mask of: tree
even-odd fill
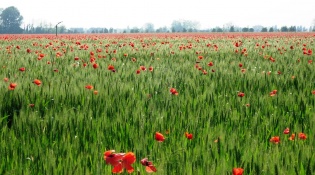
[[[289,29],[290,32],[296,32],[296,26],[291,26]]]
[[[288,32],[288,27],[286,26],[282,26],[281,28],[281,32]]]
[[[254,28],[250,28],[249,31],[250,32],[254,32]]]
[[[249,28],[245,27],[246,28],[242,28],[242,32],[249,32]]]
[[[261,31],[262,32],[267,32],[269,30],[265,27],[263,27]]]
[[[183,31],[183,27],[181,21],[175,20],[174,20],[171,25],[171,28],[173,33],[176,32],[182,32]]]
[[[229,32],[235,32],[234,26],[231,26],[229,30]]]
[[[145,33],[153,33],[155,31],[154,26],[154,24],[152,23],[147,23],[144,25],[144,29]]]
[[[274,32],[274,31],[273,27],[270,27],[269,30],[269,32]]]
[[[0,25],[0,32],[3,33],[22,33],[23,31],[24,30],[20,27],[22,23],[23,17],[24,16],[21,16],[19,11],[16,7],[12,6],[3,10],[0,16],[0,20],[3,22]]]

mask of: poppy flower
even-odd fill
[[[91,90],[93,89],[93,86],[91,85],[86,85],[85,88]]]
[[[277,90],[274,90],[270,92],[269,95],[271,96],[275,96],[277,94]]]
[[[238,97],[244,97],[246,95],[242,92],[239,92],[238,95]]]
[[[291,137],[290,135],[289,140],[293,141],[295,138],[295,134],[291,134]]]
[[[112,70],[111,71],[115,70],[114,66],[113,65],[109,65],[108,68],[108,70]]]
[[[112,171],[114,173],[122,173],[125,167],[125,169],[126,169],[128,173],[132,173],[134,170],[134,168],[130,165],[133,164],[136,160],[136,158],[134,154],[135,153],[129,152],[125,154],[122,158],[120,162],[115,166],[114,167]]]
[[[156,132],[155,135],[155,139],[159,142],[163,142],[165,139],[165,137],[163,136],[164,135],[158,132]]]
[[[35,104],[29,104],[29,108],[30,106],[31,108],[35,106]]]
[[[271,137],[270,142],[277,144],[280,143],[280,137],[278,136],[273,136],[275,137]]]
[[[203,56],[198,56],[198,59],[201,59],[199,60],[203,59]]]
[[[36,79],[32,82],[38,86],[40,86],[42,82],[40,80]]]
[[[93,95],[95,95],[99,94],[98,93],[97,89],[96,91],[95,89],[93,93],[95,94]]]
[[[178,95],[178,93],[176,89],[175,88],[171,88],[170,91],[170,93],[174,95]]]
[[[314,95],[315,95],[315,89],[314,91],[313,89],[311,93]]]
[[[136,69],[136,74],[140,74],[141,70],[139,68],[137,71]]]
[[[8,82],[9,79],[6,77],[2,80],[4,80],[4,82]]]
[[[310,48],[307,53],[307,55],[312,55],[312,50]]]
[[[213,66],[214,65],[213,62],[209,62],[208,65],[209,66]]]
[[[288,128],[286,128],[283,132],[283,134],[289,134],[290,133],[290,129]]]
[[[308,139],[307,138],[306,134],[302,133],[299,133],[298,135],[299,139],[304,140]]]
[[[146,172],[149,173],[156,172],[157,170],[151,161],[148,161],[148,158],[144,158],[140,161],[143,166],[146,166]]]
[[[242,168],[233,168],[233,175],[242,175],[244,171],[244,169]]]
[[[10,90],[14,90],[16,88],[17,84],[15,83],[10,83],[9,87],[7,88]]]
[[[185,137],[190,140],[193,139],[193,134],[191,133],[185,132]]]
[[[152,72],[154,68],[151,66],[149,68],[150,73],[151,72]]]
[[[144,71],[147,69],[143,66],[140,66],[140,68],[143,72]]]
[[[104,153],[104,159],[107,165],[108,164],[109,164],[115,167],[116,166],[120,163],[122,159],[125,154],[126,153],[115,153],[114,154],[115,150],[110,150],[105,152]]]
[[[239,67],[243,67],[243,64],[241,63],[239,63]]]
[[[93,66],[94,70],[95,69],[99,67],[97,63],[94,63]]]
[[[21,67],[20,69],[19,67],[19,71],[24,72],[25,71],[25,67]]]

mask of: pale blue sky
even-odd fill
[[[128,26],[131,28],[135,26],[142,27],[146,22],[151,22],[157,27],[165,26],[169,27],[173,20],[184,19],[200,21],[201,28],[206,28],[218,26],[222,26],[227,23],[232,22],[234,25],[243,27],[257,25],[259,24],[267,27],[275,25],[281,26],[302,25],[308,27],[312,24],[313,19],[315,19],[315,0],[236,0],[232,1],[226,0],[193,0],[189,1],[185,0],[178,1],[172,0],[158,0],[154,1],[148,0],[90,0],[83,1],[65,0],[0,0],[0,7],[5,8],[11,6],[17,7],[24,18],[24,24],[33,23],[38,24],[42,22],[55,24],[61,20],[67,28],[74,27],[105,27],[124,28]]]

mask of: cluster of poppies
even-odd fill
[[[274,143],[275,144],[279,144],[280,142],[280,136],[273,136],[272,138],[271,136],[270,142]],[[306,134],[302,132],[301,131],[298,135],[298,138],[301,140],[306,140],[307,138]],[[283,134],[287,134],[286,135],[290,134],[290,130],[291,129],[287,128],[283,131]],[[295,135],[293,132],[290,137],[287,139],[293,141],[295,139]]]

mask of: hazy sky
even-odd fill
[[[206,28],[219,26],[221,27],[225,24],[231,22],[237,26],[243,27],[257,25],[259,24],[267,27],[275,25],[281,26],[302,25],[308,27],[312,24],[313,19],[315,19],[315,0],[214,0],[179,0],[85,0],[53,0],[0,0],[0,8],[6,8],[10,6],[16,6],[24,18],[23,22],[27,24],[31,23],[36,24],[43,22],[55,24],[60,21],[68,28],[75,27],[103,27],[124,28],[128,26],[131,28],[135,26],[142,27],[145,23],[150,22],[154,24],[155,28],[163,26],[169,27],[173,20],[183,19],[200,21],[201,28]]]

